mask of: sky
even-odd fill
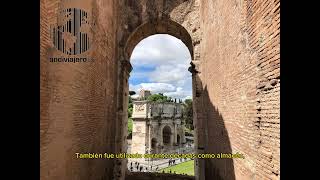
[[[134,91],[138,94],[140,89],[150,90],[152,94],[160,93],[164,93],[164,95],[179,99],[192,99],[192,83],[191,74],[188,70],[191,61],[191,57],[188,49],[182,41],[170,35],[164,34],[156,34],[148,37],[139,42],[134,49],[130,59],[133,69],[130,74],[129,83],[129,90]]]

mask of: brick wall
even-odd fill
[[[135,4],[131,1],[95,0],[68,1],[50,0],[41,0],[40,37],[40,91],[41,95],[40,150],[41,179],[109,179],[113,179],[113,174],[123,174],[113,161],[101,160],[87,160],[75,159],[75,153],[102,152],[111,152],[122,150],[122,133],[119,129],[125,130],[125,122],[119,121],[119,117],[126,116],[125,112],[119,114],[126,104],[120,105],[122,96],[127,92],[119,82],[126,85],[124,77],[119,78],[119,60],[129,60],[124,54],[124,47],[129,37],[140,24],[158,16],[158,12],[168,12],[159,18],[168,17],[184,27],[191,36],[195,69],[201,72],[193,75],[194,96],[196,116],[195,125],[198,136],[196,140],[202,152],[215,153],[243,153],[246,159],[221,160],[215,159],[207,160],[196,167],[197,171],[207,179],[280,179],[279,159],[280,139],[279,135],[280,61],[279,51],[280,37],[280,7],[279,0],[234,0],[220,1],[204,0],[186,1],[180,0],[163,3],[144,1]],[[96,60],[90,63],[49,63],[49,57],[61,56],[50,40],[49,25],[57,21],[57,11],[61,5],[67,6],[71,2],[76,2],[75,6],[93,13],[93,18],[96,24],[93,31],[94,46],[88,54]],[[200,4],[200,19],[198,16]],[[141,11],[147,6],[147,11]],[[115,140],[120,144],[115,145]]]
[[[280,1],[263,0],[207,1],[202,0],[200,9],[202,38],[201,47],[201,78],[203,89],[203,99],[206,109],[206,134],[203,138],[206,142],[205,151],[210,153],[227,152],[239,152],[244,154],[245,159],[223,160],[214,159],[206,161],[205,175],[207,179],[280,179],[280,169],[279,165],[280,155],[280,114],[279,110],[280,96],[280,34]]]
[[[88,63],[55,63],[49,62],[49,57],[61,56],[65,56],[54,48],[49,37],[49,23],[57,21],[57,11],[60,1],[51,0],[49,1],[41,0],[41,17],[40,21],[41,25],[40,30],[41,43],[40,60],[41,67],[40,78],[41,107],[40,122],[40,175],[43,180],[72,179],[76,180],[101,179],[104,177],[111,179],[113,172],[113,162],[105,160],[86,160],[76,159],[75,153],[104,152],[114,152],[114,146],[115,122],[116,106],[117,66],[115,37],[116,31],[115,5],[113,0],[99,1],[82,1],[75,6],[81,8],[93,13],[93,18],[96,24],[93,34],[94,47],[88,52],[88,56],[93,57],[96,61]]]

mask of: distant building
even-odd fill
[[[148,90],[146,90],[142,89],[141,91],[140,89],[139,95],[139,99],[143,100],[148,98],[151,94],[152,93]]]

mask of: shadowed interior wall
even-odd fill
[[[202,38],[201,47],[201,74],[203,107],[206,107],[205,133],[205,152],[210,153],[234,153],[239,152],[244,154],[245,159],[222,160],[216,159],[206,160],[205,167],[205,179],[280,179],[280,173],[279,161],[280,157],[280,114],[279,110],[280,104],[280,7],[279,0],[228,0],[224,1],[208,0],[202,0],[200,8]]]
[[[117,1],[109,0],[102,1],[98,0],[66,1],[50,0],[40,0],[41,15],[40,24],[40,35],[41,39],[40,46],[40,91],[41,97],[40,102],[41,106],[40,123],[40,179],[47,180],[67,179],[69,180],[112,179],[113,171],[113,161],[101,159],[77,159],[75,153],[95,153],[114,152],[114,144],[116,104],[117,71],[116,46],[116,25],[117,21],[115,9]],[[50,38],[49,30],[51,25],[58,21],[58,8],[68,7],[68,2],[73,2],[72,7],[80,8],[91,13],[95,25],[93,29],[93,45],[87,53],[79,55],[76,57],[88,56],[94,58],[94,62],[68,63],[49,62],[49,57],[69,57],[55,49]]]

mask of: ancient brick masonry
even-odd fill
[[[132,50],[139,41],[153,34],[162,33],[170,34],[182,40],[189,49],[192,59],[191,71],[193,78],[194,124],[197,135],[195,139],[197,151],[207,153],[243,153],[246,159],[221,160],[215,159],[195,161],[195,179],[280,179],[280,115],[280,0],[228,0],[224,1],[208,0],[138,0],[134,1],[124,0],[71,0],[40,0],[40,92],[41,96],[40,133],[40,172],[41,179],[49,180],[64,179],[86,180],[90,179],[125,179],[125,160],[80,160],[75,158],[75,153],[104,152],[113,153],[127,150],[125,141],[127,124],[126,114],[129,74],[131,70],[130,57]],[[58,10],[65,7],[75,7],[91,12],[95,23],[93,30],[93,46],[87,55],[95,59],[93,63],[50,63],[49,57],[63,55],[53,47],[49,31],[51,25],[58,21]]]
[[[222,162],[214,159],[206,163],[210,166],[205,169],[217,169],[218,174],[205,175],[209,176],[219,176],[225,179],[233,179],[227,175],[233,173],[233,165],[236,179],[280,179],[279,163],[280,157],[280,119],[279,115],[280,89],[280,58],[279,54],[280,36],[280,5],[279,1],[247,0],[249,1],[201,1],[201,29],[203,33],[201,55],[201,78],[204,91],[204,102],[207,107],[207,115],[208,139],[205,147],[208,152],[231,151],[244,153],[246,160],[235,160],[231,162]],[[228,145],[224,145],[227,141]]]
[[[54,48],[52,42],[49,38],[49,24],[57,21],[59,6],[63,6],[67,7],[70,1],[46,0],[41,0],[40,7],[41,11],[40,28],[41,36],[40,53],[41,72],[40,81],[41,105],[40,138],[40,159],[41,179],[48,180],[66,179],[71,180],[79,180],[100,179],[113,176],[113,161],[101,160],[92,160],[88,161],[74,158],[76,152],[84,153],[95,152],[99,153],[106,152],[114,153],[115,119],[117,95],[116,89],[117,85],[117,65],[115,41],[116,27],[115,9],[116,5],[113,0],[101,1],[82,1],[75,6],[93,13],[93,19],[97,22],[93,34],[94,47],[89,53],[96,61],[88,63],[49,63],[49,57],[58,56],[66,56]]]

